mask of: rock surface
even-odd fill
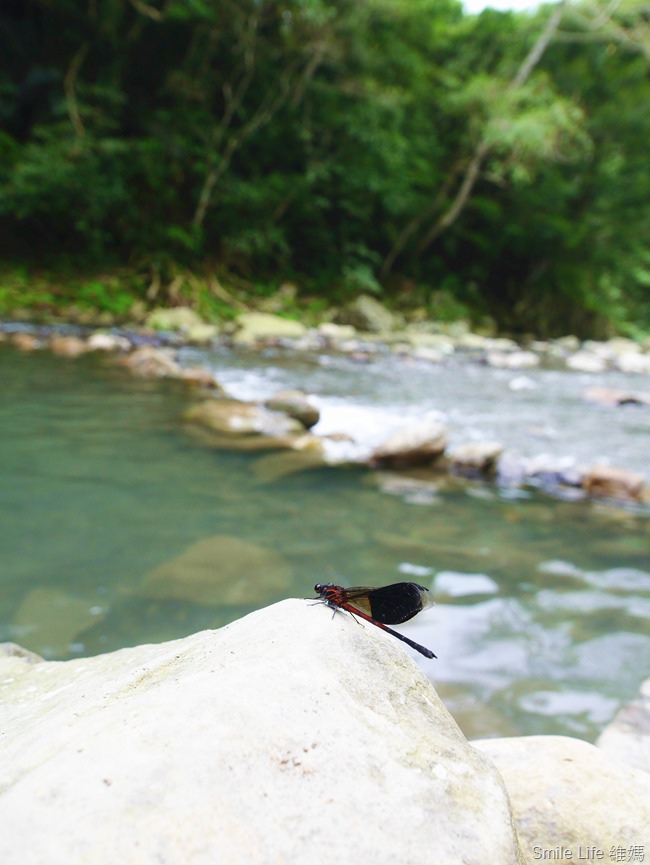
[[[511,799],[522,850],[529,864],[543,859],[580,860],[587,860],[586,848],[603,850],[602,861],[622,861],[610,858],[610,850],[622,847],[627,860],[627,852],[633,845],[647,848],[650,843],[650,775],[629,766],[622,766],[590,743],[564,736],[530,736],[526,737],[474,741],[474,745],[493,760],[503,777]],[[543,856],[543,851],[565,851],[563,855]]]
[[[630,704],[621,709],[614,719],[602,733],[596,743],[598,747],[603,749],[612,758],[622,761],[650,774],[650,677],[642,683],[639,694]]]
[[[522,863],[503,782],[489,760],[467,742],[432,687],[398,643],[379,631],[318,605],[293,600],[264,609],[216,632],[203,632],[181,640],[61,663],[30,663],[12,655],[6,670],[0,662],[0,721],[2,756],[0,763],[0,861],[25,865],[102,865],[166,862],[175,865],[264,865],[274,863],[337,863],[482,865]]]
[[[200,424],[209,429],[222,434],[241,435],[283,436],[305,431],[303,424],[283,413],[270,410],[255,404],[226,398],[204,400],[189,408],[184,416],[187,421]]]
[[[233,336],[233,340],[236,344],[245,345],[253,345],[257,340],[270,339],[296,339],[304,336],[308,330],[301,322],[268,313],[258,312],[242,313],[236,320],[238,329]]]
[[[308,429],[317,424],[320,418],[320,413],[317,407],[310,402],[308,396],[303,392],[299,390],[278,391],[265,401],[265,406],[271,410],[283,412],[297,420]]]
[[[642,475],[612,466],[599,465],[591,468],[585,475],[582,481],[582,486],[589,495],[596,497],[609,498],[627,501],[640,501],[644,496],[644,479]]]
[[[396,319],[390,310],[370,295],[361,295],[338,313],[336,323],[343,325],[350,325],[360,331],[376,333],[384,333],[392,331],[395,327]]]
[[[438,460],[444,453],[447,443],[447,429],[437,421],[424,421],[398,431],[372,453],[370,460],[371,465],[387,468],[401,468],[415,466],[428,465]]]
[[[493,473],[496,468],[497,461],[503,451],[503,447],[499,442],[489,441],[480,441],[467,443],[459,446],[454,450],[450,457],[452,469],[457,472],[471,477],[476,475]]]

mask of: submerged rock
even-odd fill
[[[140,592],[145,597],[160,600],[179,600],[202,604],[247,604],[250,598],[259,596],[260,588],[259,573],[264,572],[265,595],[262,601],[287,591],[291,574],[291,568],[284,558],[273,549],[261,546],[230,535],[219,534],[199,540],[178,556],[156,567],[144,578]]]
[[[40,652],[50,657],[59,657],[68,655],[71,645],[78,641],[81,634],[105,618],[104,608],[60,589],[43,586],[33,589],[27,593],[15,612],[11,622],[12,629],[18,634],[24,634],[25,639],[29,638],[30,643],[38,647]]]
[[[158,862],[216,865],[319,862],[427,865],[440,862],[449,865],[523,865],[504,783],[488,758],[470,746],[431,685],[397,641],[377,630],[309,602],[293,600],[256,612],[220,630],[203,632],[185,639],[61,663],[27,664],[7,677],[0,664],[0,700],[2,719],[2,784],[0,788],[0,861],[25,865],[129,865]]]

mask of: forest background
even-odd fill
[[[134,303],[192,305],[209,317],[232,313],[229,297],[266,297],[288,281],[299,287],[294,303],[315,312],[363,293],[372,293],[398,309],[419,310],[436,319],[464,318],[515,334],[605,336],[617,331],[640,337],[650,331],[650,3],[637,0],[564,0],[528,13],[486,11],[469,16],[459,0],[22,0],[2,0],[0,27],[0,314],[18,307],[56,309],[72,302],[125,315]]]

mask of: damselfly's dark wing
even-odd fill
[[[383,587],[353,587],[345,589],[346,600],[352,606],[366,613],[378,621],[388,624],[398,624],[409,620],[426,608],[432,606],[434,602],[430,591],[426,588],[414,583],[402,582]]]

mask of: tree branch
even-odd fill
[[[85,133],[85,129],[80,114],[75,91],[76,80],[80,69],[87,55],[89,48],[89,43],[84,42],[75,54],[69,66],[63,81],[64,92],[66,97],[66,104],[71,123],[75,131],[76,136],[80,139],[84,137]]]
[[[469,161],[464,175],[451,204],[429,230],[416,249],[419,255],[424,252],[438,236],[456,222],[463,210],[481,173],[483,165],[491,150],[490,145],[484,137],[477,145]],[[562,0],[554,8],[543,31],[509,83],[508,91],[524,85],[535,67],[540,61],[550,42],[558,28],[564,12],[566,0]]]

